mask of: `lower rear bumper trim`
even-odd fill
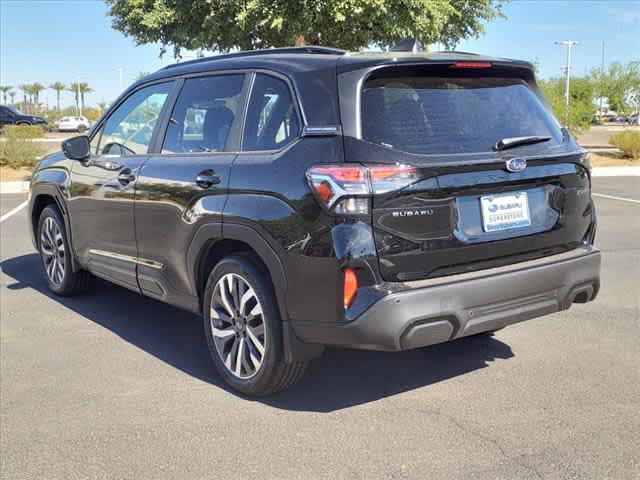
[[[357,348],[394,351],[420,347],[497,329],[519,322],[569,308],[572,303],[583,303],[593,300],[598,293],[601,256],[598,250],[590,246],[584,246],[574,252],[547,258],[547,263],[536,262],[533,266],[511,270],[502,269],[494,274],[450,277],[446,282],[411,288],[406,286],[380,299],[353,321],[344,323],[291,322],[299,339],[309,342]]]

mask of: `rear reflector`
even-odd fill
[[[492,68],[492,62],[457,62],[450,66],[450,68],[463,69],[477,69]]]
[[[355,298],[358,287],[358,282],[356,274],[354,270],[348,267],[344,272],[344,306],[345,310],[350,306]]]

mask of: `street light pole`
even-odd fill
[[[565,68],[566,72],[565,97],[566,112],[565,113],[565,123],[568,123],[569,108],[570,90],[570,78],[571,66],[572,56],[571,58],[572,47],[579,44],[579,41],[571,40],[566,40],[560,41],[553,42],[557,45],[567,46],[567,63]]]

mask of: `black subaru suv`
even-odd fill
[[[244,394],[267,395],[293,384],[326,345],[392,351],[412,349],[486,332],[593,300],[599,289],[600,252],[593,246],[596,224],[586,153],[556,121],[536,84],[531,63],[452,52],[426,54],[409,52],[351,53],[317,46],[236,53],[181,63],[164,68],[130,87],[87,135],[65,140],[61,151],[42,160],[31,181],[30,208],[34,243],[41,255],[43,271],[51,291],[66,296],[86,290],[93,275],[201,315],[213,363],[227,383]]]

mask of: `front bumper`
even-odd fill
[[[601,256],[596,248],[586,245],[572,251],[532,261],[486,270],[439,278],[393,285],[393,291],[376,302],[351,322],[341,323],[294,322],[295,332],[300,339],[308,342],[357,348],[394,351],[421,347],[487,331],[496,330],[515,323],[566,309],[574,302],[583,303],[593,300],[598,293]]]

